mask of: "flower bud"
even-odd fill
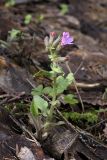
[[[56,48],[56,51],[60,51],[62,47],[61,44],[62,43],[59,43]]]
[[[53,43],[52,46],[56,48],[57,46],[58,44],[59,46],[60,39],[61,39],[59,35]]]
[[[56,32],[50,32],[50,35],[54,37],[56,36]]]
[[[55,38],[56,34],[55,32],[50,32],[49,45],[53,45],[52,44]]]
[[[44,43],[46,47],[47,49],[49,45],[49,37],[47,35],[44,40]]]

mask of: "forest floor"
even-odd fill
[[[40,0],[16,0],[14,5],[8,4],[2,0],[0,3],[0,160],[13,160],[17,159],[24,160],[83,160],[107,160],[107,88],[106,90],[107,84],[107,0],[89,0],[85,1],[73,0],[48,0],[44,1]],[[35,128],[31,121],[29,114],[29,109],[31,104],[32,98],[31,94],[32,88],[40,84],[47,85],[50,83],[48,77],[34,77],[33,75],[41,70],[49,70],[50,60],[49,62],[48,54],[45,50],[44,41],[45,36],[49,36],[50,32],[54,31],[60,34],[64,32],[69,32],[74,38],[74,45],[62,48],[59,53],[62,57],[69,55],[69,65],[75,77],[76,83],[81,99],[80,98],[74,86],[69,87],[68,91],[76,96],[78,102],[75,106],[63,104],[58,111],[58,118],[64,121],[64,125],[53,127],[48,136],[44,141],[37,141],[35,137]],[[18,31],[23,33],[23,37],[12,41],[9,35],[13,32]],[[60,63],[66,75],[68,72],[65,63]],[[82,109],[81,100],[84,106],[84,114]],[[61,113],[66,113],[66,117],[63,117]]]

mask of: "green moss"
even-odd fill
[[[64,112],[63,114],[67,119],[71,119],[74,123],[75,122],[85,121],[89,123],[94,123],[98,121],[98,115],[94,112],[78,113],[79,112]]]

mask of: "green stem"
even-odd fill
[[[50,110],[49,114],[47,118],[47,122],[51,122],[53,117],[54,109],[56,105],[55,103],[56,99],[56,73],[54,73],[53,80],[52,79],[53,87],[53,95],[51,103]],[[53,55],[54,55],[54,52],[51,48],[50,50],[50,54]],[[53,59],[52,64],[52,65],[56,63]]]
[[[54,77],[53,80],[53,92],[54,94],[51,102],[50,111],[48,118],[48,121],[52,121],[54,110],[54,109],[56,105],[55,103],[56,99],[56,95],[55,91],[56,87],[56,77]]]

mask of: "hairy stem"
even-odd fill
[[[56,106],[55,102],[57,97],[56,94],[56,74],[55,72],[52,80],[53,91],[53,95],[50,108],[49,114],[47,118],[47,122],[51,122],[53,117],[54,110]],[[50,54],[53,56],[55,54],[53,50],[51,48],[50,50]],[[57,63],[53,60],[55,59],[52,60],[52,65],[55,64]]]
[[[48,117],[48,121],[51,121],[53,117],[54,109],[56,105],[55,103],[56,99],[55,87],[56,83],[56,77],[54,77],[53,80],[53,94],[54,92],[52,99],[50,108],[50,112]]]

